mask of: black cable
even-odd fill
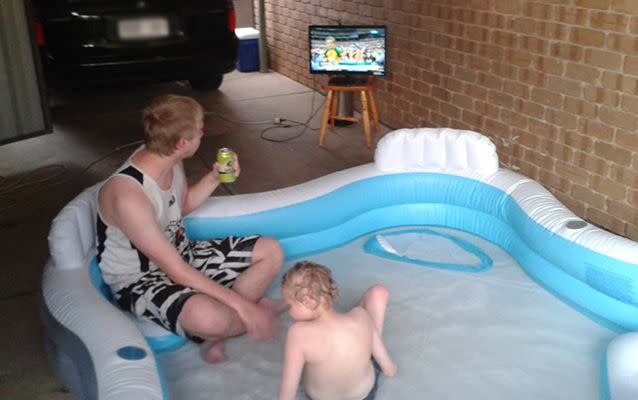
[[[211,111],[205,111],[204,114],[207,115],[213,115],[220,119],[228,122],[235,123],[241,125],[260,125],[272,123],[272,119],[259,121],[248,121],[234,120],[227,118],[221,114]]]
[[[41,185],[52,181],[56,178],[66,175],[68,171],[67,167],[62,164],[52,164],[35,169],[17,180],[17,182],[0,187],[0,198],[5,202],[11,202],[4,207],[0,208],[1,213],[15,206],[18,203],[14,196],[8,197],[16,194],[17,189],[27,189],[36,185]],[[113,150],[101,157],[96,159],[80,171],[77,177],[81,177],[95,165],[123,149],[143,143],[143,140],[137,140],[117,147]],[[28,180],[35,175],[44,170],[57,167],[62,170],[58,173],[47,176],[41,179],[33,180]],[[67,178],[54,183],[60,185],[69,182],[71,178]],[[38,193],[46,189],[43,185],[39,190],[32,191],[30,194]],[[7,181],[7,177],[2,177],[1,182]]]
[[[321,109],[325,102],[325,100],[314,110],[315,96],[317,92],[314,88],[316,84],[316,79],[313,74],[313,91],[310,110],[310,115],[306,121],[307,122],[300,122],[282,118],[280,122],[291,122],[280,125],[276,125],[263,129],[260,134],[260,138],[270,142],[279,143],[291,141],[300,137],[308,130],[317,130],[320,128],[310,128],[308,124],[317,113]],[[305,126],[298,134],[285,138],[281,139],[276,139],[268,137],[265,135],[267,131],[278,128],[282,128],[285,129],[299,126]]]
[[[90,163],[87,167],[83,168],[78,176],[81,176],[89,170],[95,165],[100,162],[108,158],[114,154],[126,148],[136,145],[140,145],[145,142],[142,140],[138,140],[116,147],[115,149]]]
[[[0,198],[4,201],[14,201],[10,205],[0,208],[0,212],[7,210],[15,205],[18,201],[8,197],[8,195],[15,195],[17,190],[31,187],[35,185],[44,184],[67,174],[68,170],[66,166],[62,164],[53,164],[38,168],[19,178],[15,182],[9,183],[9,179],[5,176],[0,176]],[[316,82],[316,78],[313,74],[312,99],[310,109],[310,115],[305,122],[296,121],[288,119],[280,119],[285,123],[267,127],[261,131],[260,136],[264,140],[277,143],[290,141],[300,137],[308,130],[315,131],[321,128],[310,128],[309,123],[321,108],[324,102],[314,110],[316,92],[315,88]],[[136,145],[142,144],[144,140],[138,140],[118,146],[111,151],[93,161],[81,170],[77,176],[80,177],[90,170],[94,166],[100,162],[110,157],[114,154],[126,148]],[[277,128],[281,128],[286,129],[300,126],[305,127],[298,134],[284,139],[277,139],[265,136],[265,132]],[[268,123],[272,123],[272,120],[256,121],[238,121],[227,118],[221,114],[210,111],[205,111],[204,114],[209,115],[214,115],[223,120],[228,122],[246,125],[262,125]],[[33,180],[31,178],[42,171],[51,168],[61,168],[59,172],[39,179]],[[221,187],[229,194],[235,194],[227,185],[222,184]],[[56,183],[63,184],[71,180],[69,178]],[[200,161],[209,168],[199,154],[198,155]],[[299,92],[286,94],[285,96],[299,94]],[[37,193],[42,190],[37,190],[31,193]],[[277,96],[268,96],[269,97],[279,97]]]
[[[66,168],[63,164],[53,164],[41,167],[40,167],[17,179],[16,182],[3,184],[0,188],[0,197],[15,191],[15,190],[31,186],[37,184],[44,183],[54,179],[60,176],[64,175]],[[54,175],[35,180],[27,180],[44,170],[57,167],[62,169],[62,172],[58,173]],[[0,183],[1,182],[9,181],[9,179],[5,177],[1,177]]]
[[[224,115],[220,113],[213,111],[209,110],[205,110],[204,113],[206,115],[213,115],[220,119],[231,123],[235,123],[241,125],[255,125],[272,124],[273,120],[271,119],[259,121],[249,121],[235,120],[228,118]],[[249,99],[252,101],[259,100],[281,97],[285,97],[293,95],[302,94],[309,92],[307,91],[298,92],[274,95],[258,97]]]

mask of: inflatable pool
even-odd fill
[[[474,132],[445,129],[408,129],[391,132],[379,141],[373,163],[338,172],[300,185],[269,192],[214,198],[184,219],[190,238],[199,239],[235,234],[259,233],[279,238],[289,260],[334,249],[370,233],[403,226],[408,233],[446,238],[446,232],[415,227],[441,227],[471,233],[505,250],[534,281],[551,293],[598,323],[619,333],[600,357],[600,398],[616,400],[638,399],[638,332],[638,277],[638,244],[593,226],[572,213],[541,185],[517,173],[499,167],[495,147],[488,138]],[[60,380],[79,399],[166,399],[170,396],[157,361],[158,353],[178,350],[183,341],[157,327],[134,320],[111,304],[95,265],[94,222],[96,185],[86,190],[64,208],[53,222],[49,237],[51,255],[43,276],[43,311],[48,349]],[[491,259],[472,244],[457,241],[456,245],[473,254],[476,262],[452,263],[418,260],[414,254],[399,249],[391,233],[372,235],[365,244],[365,250],[390,260],[401,260],[430,267],[463,271],[478,275],[491,268]]]

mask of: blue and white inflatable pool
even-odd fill
[[[336,248],[372,232],[397,227],[423,226],[449,228],[473,234],[504,249],[532,279],[551,293],[604,326],[619,333],[601,356],[601,398],[616,400],[636,400],[638,396],[638,244],[593,226],[572,213],[538,183],[510,170],[499,168],[495,147],[488,138],[474,132],[445,129],[408,129],[393,131],[380,140],[375,155],[375,162],[335,173],[297,186],[269,192],[213,198],[185,219],[190,238],[202,239],[227,235],[259,233],[280,238],[288,260]],[[63,209],[53,222],[49,238],[51,255],[43,277],[43,307],[48,346],[59,377],[77,399],[166,399],[169,395],[157,363],[158,352],[176,350],[182,342],[161,329],[135,321],[112,305],[102,288],[99,273],[92,262],[95,252],[94,244],[95,186],[86,190]],[[407,257],[388,244],[389,236],[376,235],[367,240],[366,249],[399,261]],[[489,257],[464,244],[458,244],[477,255],[477,265],[454,265],[451,269],[479,272],[490,267]],[[448,268],[446,263],[429,263],[431,267]]]

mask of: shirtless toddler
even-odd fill
[[[391,359],[381,339],[388,295],[387,289],[380,285],[374,285],[365,292],[357,306],[345,313],[338,313],[333,308],[333,302],[337,299],[338,290],[327,267],[307,261],[298,263],[282,277],[282,296],[289,307],[289,314],[296,321],[289,327],[285,347],[285,355],[279,400],[291,400],[295,398],[300,380],[307,395],[313,400],[372,400],[376,394],[378,374],[381,370],[386,376],[394,376],[398,368]]]

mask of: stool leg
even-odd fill
[[[330,114],[331,105],[334,92],[330,89],[327,94],[327,97],[325,101],[323,113],[319,138],[319,146],[323,146],[325,133],[328,121]]]
[[[335,117],[336,117],[338,112],[339,98],[340,97],[338,92],[335,92],[333,95],[331,110],[330,120],[331,128],[334,132],[335,120],[334,116]]]
[[[370,103],[370,107],[372,115],[372,118],[374,122],[375,130],[379,132],[379,123],[377,110],[376,103],[373,92],[372,90],[368,91],[368,92]]]
[[[367,148],[371,148],[371,142],[370,121],[368,107],[368,103],[367,98],[366,91],[361,91],[361,99],[362,117],[364,125],[364,129]]]

